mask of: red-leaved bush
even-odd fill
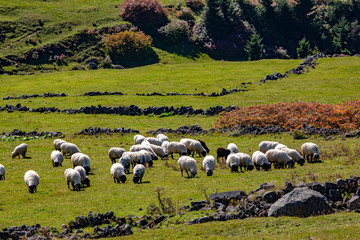
[[[120,15],[123,19],[132,23],[137,26],[141,29],[145,31],[151,31],[160,27],[166,24],[168,20],[167,14],[165,9],[158,0],[125,0],[121,6],[121,10]]]
[[[360,100],[354,100],[335,105],[331,104],[309,103],[298,102],[290,103],[279,103],[246,107],[240,107],[230,112],[222,113],[220,118],[215,123],[215,127],[219,129],[229,128],[233,128],[238,125],[252,125],[260,127],[264,127],[268,125],[281,126],[287,129],[293,130],[302,127],[303,124],[310,125],[314,127],[332,129],[339,129],[345,131],[357,129],[360,127]]]

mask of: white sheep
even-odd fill
[[[254,165],[257,170],[260,170],[260,167],[264,170],[266,171],[270,169],[271,169],[271,164],[268,160],[265,154],[260,151],[255,151],[252,156],[252,161]]]
[[[125,170],[121,163],[114,163],[111,168],[110,170],[110,174],[112,175],[114,182],[115,183],[120,183],[120,180],[123,183],[125,183],[126,179]]]
[[[5,180],[5,168],[1,163],[0,166],[0,180]]]
[[[290,156],[285,152],[281,150],[275,149],[269,149],[265,154],[269,162],[273,164],[274,166],[274,168],[283,168],[286,166],[290,167],[289,168],[294,166],[294,162]]]
[[[39,175],[34,171],[32,170],[30,170],[26,172],[24,176],[24,180],[28,188],[29,192],[29,193],[33,193],[37,192],[37,186],[39,185],[40,179]]]
[[[186,144],[185,146],[183,143],[177,142],[170,142],[167,147],[168,154],[170,154],[173,160],[173,153],[178,153],[180,157],[181,156],[186,156],[187,154]]]
[[[315,143],[307,142],[308,143],[304,143],[301,147],[302,154],[304,159],[307,159],[308,163],[319,160],[319,149],[317,145]]]
[[[25,155],[27,151],[28,145],[25,143],[21,143],[20,145],[16,146],[13,152],[12,153],[12,157],[13,159],[18,156],[19,156],[19,159],[21,154],[24,159],[25,157]]]
[[[135,144],[141,144],[145,139],[146,138],[142,135],[136,135],[135,134],[134,139]]]
[[[60,147],[61,148],[61,152],[62,152],[65,158],[68,153],[70,156],[70,158],[73,154],[78,153],[80,153],[81,152],[75,144],[66,142],[64,143],[62,143]]]
[[[267,151],[271,149],[275,149],[275,147],[279,144],[278,142],[270,141],[262,141],[259,145],[259,150],[265,154]]]
[[[74,192],[75,191],[80,191],[81,185],[81,176],[79,172],[73,169],[69,168],[70,169],[66,169],[64,172],[65,179],[67,183],[68,189],[70,189],[69,183],[71,183]]]
[[[142,153],[145,157],[145,163],[148,163],[148,166],[149,168],[153,166],[153,161],[150,153],[146,150],[141,150],[140,153]]]
[[[240,164],[240,159],[238,155],[234,154],[229,154],[227,157],[226,161],[226,165],[231,168],[231,172],[238,172],[238,168]]]
[[[207,151],[206,150],[198,140],[195,140],[191,142],[190,143],[188,147],[188,153],[191,152],[192,152],[192,157],[194,157],[194,153],[198,153],[200,158],[201,156],[205,157],[207,153]]]
[[[151,144],[144,146],[146,145],[134,145],[131,147],[130,148],[130,152],[137,152],[141,150],[145,150],[149,151],[152,156],[153,161],[154,160],[158,160],[158,156],[156,154],[149,145]]]
[[[151,144],[148,146],[152,148],[151,149],[155,152],[155,154],[158,156],[162,159],[167,159],[168,156],[162,147],[163,146],[159,146],[152,144]]]
[[[117,147],[113,147],[109,149],[108,154],[109,158],[110,158],[112,163],[116,163],[116,159],[119,159],[125,151],[125,149]]]
[[[281,150],[285,148],[288,148],[286,145],[278,143],[280,144],[276,145],[275,149]]]
[[[127,174],[129,174],[130,170],[131,160],[131,158],[129,154],[123,154],[119,160],[119,163],[122,164]],[[129,152],[124,152],[127,153]]]
[[[240,167],[241,172],[243,172],[242,168],[243,166],[246,171],[252,171],[254,168],[254,166],[249,155],[244,153],[237,153],[236,155],[239,157],[240,161],[239,167]]]
[[[50,156],[52,163],[53,167],[63,166],[62,165],[62,164],[64,160],[63,154],[59,151],[58,150],[54,150],[54,152],[53,150]]]
[[[139,164],[138,164],[134,167],[133,172],[133,181],[134,183],[138,183],[140,180],[140,183],[142,183],[142,179],[145,173],[145,167],[143,165]]]
[[[81,166],[77,166],[73,169],[79,172],[81,178],[81,182],[84,186],[85,184],[87,188],[88,187],[90,186],[90,180],[86,175],[86,170]]]
[[[280,149],[285,152],[297,163],[301,166],[303,166],[305,162],[304,158],[300,155],[298,151],[294,149],[284,148]]]
[[[239,150],[236,144],[232,143],[230,143],[229,145],[228,143],[227,149],[229,149],[231,153],[233,153],[234,154],[239,152]]]
[[[183,176],[184,169],[190,179],[196,176],[197,172],[197,164],[196,160],[188,156],[183,156],[179,158],[178,162],[180,169],[182,178]],[[189,174],[190,171],[190,176]]]
[[[213,173],[216,163],[215,158],[211,155],[209,155],[205,157],[202,162],[202,168],[206,171],[207,175],[208,176],[212,176],[213,174]]]
[[[67,141],[60,139],[55,139],[53,143],[54,145],[55,150],[59,150],[60,151],[61,150],[60,146],[62,146],[60,145],[64,143]]]
[[[146,164],[146,159],[144,154],[140,152],[141,150],[137,151],[131,152],[124,152],[123,155],[127,155],[130,156],[130,162],[132,167],[133,167],[137,164]]]
[[[147,137],[146,136],[145,141],[147,141],[151,144],[158,145],[156,146],[161,146],[162,142],[160,139],[152,137]]]
[[[151,143],[147,140],[146,139],[143,141],[142,142],[140,145],[147,146],[149,146]]]
[[[163,141],[162,145],[161,146],[166,154],[168,153],[167,148],[167,147],[169,143],[169,141]]]
[[[169,142],[169,140],[167,136],[163,134],[158,134],[156,138],[162,141],[162,142],[166,141]]]
[[[77,166],[81,166],[86,170],[86,174],[89,174],[90,170],[90,160],[89,156],[80,152],[79,153],[75,153],[71,156],[71,160],[74,168]]]

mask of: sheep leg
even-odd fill
[[[173,153],[171,153],[171,156],[174,161]]]
[[[73,182],[71,183],[73,190],[74,191],[75,191],[75,187]]]
[[[140,179],[140,183],[142,183],[142,176]]]
[[[242,166],[240,166],[240,170],[243,174],[245,172],[242,170]]]
[[[181,169],[181,175],[183,178],[183,169]]]
[[[187,170],[185,170],[188,176],[189,179],[190,176]]]
[[[70,189],[69,182],[68,180],[67,183],[68,189]]]

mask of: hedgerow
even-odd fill
[[[301,128],[303,124],[310,125],[317,128],[336,129],[347,131],[357,129],[360,127],[360,100],[356,100],[352,101],[347,101],[343,103],[334,105],[330,104],[321,104],[316,102],[310,103],[299,102],[289,103],[282,102],[278,103],[263,105],[259,105],[247,107],[240,107],[230,112],[222,113],[220,118],[215,123],[215,127],[219,129],[232,128],[238,125],[249,125],[249,124],[260,127],[264,127],[270,125],[277,126],[281,126],[287,129],[294,130]]]

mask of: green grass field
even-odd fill
[[[226,147],[229,142],[235,142],[241,151],[250,154],[255,151],[262,140],[275,140],[294,148],[299,148],[303,142],[310,141],[317,143],[321,152],[330,152],[333,147],[345,146],[350,149],[350,155],[324,159],[322,164],[309,164],[291,169],[230,174],[230,169],[217,166],[213,177],[207,177],[201,170],[195,179],[181,178],[177,165],[175,171],[172,165],[176,160],[170,160],[167,167],[164,161],[157,161],[154,168],[147,170],[144,179],[146,183],[138,185],[133,184],[130,176],[125,184],[114,184],[110,174],[111,162],[107,155],[107,150],[114,146],[129,148],[133,143],[133,134],[125,135],[75,136],[74,133],[91,126],[115,128],[120,127],[138,129],[143,134],[150,130],[160,128],[176,128],[180,126],[197,124],[206,129],[212,128],[217,117],[193,116],[175,116],[163,118],[142,116],[92,115],[79,114],[73,115],[54,113],[49,114],[9,112],[0,112],[0,132],[9,132],[16,128],[25,131],[61,131],[66,135],[65,140],[75,143],[85,153],[90,156],[94,175],[90,175],[91,186],[80,192],[68,191],[63,173],[65,169],[71,167],[70,159],[66,159],[62,167],[53,169],[50,159],[53,139],[27,141],[29,159],[11,159],[11,151],[21,141],[0,141],[0,163],[6,167],[6,180],[0,182],[0,227],[39,223],[43,226],[51,225],[60,228],[60,223],[67,223],[79,215],[87,215],[88,211],[99,212],[113,211],[118,217],[133,214],[140,216],[146,215],[146,207],[156,202],[155,189],[160,186],[165,189],[165,196],[182,205],[188,205],[191,201],[205,199],[202,189],[206,188],[208,193],[232,190],[241,190],[248,192],[257,188],[262,182],[274,182],[276,186],[282,187],[285,181],[297,175],[296,181],[304,180],[311,181],[308,174],[316,174],[319,182],[332,181],[339,177],[347,178],[351,175],[359,175],[359,157],[352,157],[355,149],[359,149],[359,139],[341,140],[341,135],[329,140],[315,136],[305,140],[294,140],[290,134],[278,134],[262,136],[246,136],[234,137],[218,133],[207,134],[200,136],[185,136],[170,134],[169,138],[176,141],[184,137],[200,138],[206,141],[213,155],[217,147]],[[256,85],[265,75],[288,70],[300,64],[301,60],[265,60],[254,62],[222,62],[210,60],[186,61],[179,63],[158,64],[133,69],[59,72],[26,76],[0,76],[0,97],[48,92],[57,93],[64,92],[69,96],[62,98],[39,98],[20,100],[0,100],[0,106],[20,103],[29,107],[55,106],[61,109],[93,105],[114,106],[127,106],[133,104],[141,107],[170,105],[206,108],[218,105],[226,106],[231,105],[245,106],[283,101],[317,101],[323,103],[338,103],[352,99],[358,99],[360,90],[359,58],[355,57],[320,59],[318,67],[301,76],[292,75],[287,78]],[[359,237],[357,228],[360,218],[356,213],[339,213],[331,215],[304,219],[290,218],[261,218],[208,223],[191,226],[174,224],[173,219],[163,223],[160,229],[135,231],[129,238],[183,238],[236,239],[243,237],[250,239],[338,239],[347,238],[354,239]],[[186,96],[158,97],[146,97],[134,96],[135,93],[166,92],[175,91],[185,93],[202,92],[207,93],[220,92],[223,87],[228,88],[240,87],[242,82],[253,82],[247,85],[248,91],[215,98]],[[29,169],[37,170],[41,179],[37,194],[29,195],[22,176]],[[78,95],[88,91],[119,91],[129,93],[124,96],[83,97]],[[192,213],[182,217],[184,221],[197,216]],[[196,157],[200,167],[202,159]]]

